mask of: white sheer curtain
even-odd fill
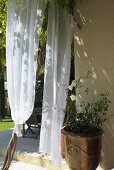
[[[45,153],[49,154],[56,165],[60,165],[61,161],[61,130],[63,123],[64,118],[64,114],[63,109],[65,108],[66,102],[66,93],[65,89],[69,82],[70,69],[71,55],[71,45],[73,29],[73,19],[71,15],[70,15],[62,9],[57,5],[55,0],[51,0],[50,3],[48,21],[48,35],[47,39],[46,56],[45,68],[44,89],[43,107],[42,116],[42,121],[40,137],[40,146],[39,151]]]
[[[39,34],[41,29],[42,21],[42,16],[45,9],[45,0],[8,0],[7,26],[6,37],[6,51],[7,73],[8,93],[11,110],[11,113],[13,120],[15,123],[15,127],[14,131],[16,132],[19,137],[20,133],[20,125],[24,123],[30,116],[32,112],[34,103],[35,89],[36,72],[37,64],[37,54],[39,43]]]

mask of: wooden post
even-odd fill
[[[16,133],[13,133],[10,141],[7,149],[5,158],[3,166],[1,170],[8,170],[13,159],[13,156],[16,148],[17,142],[18,137],[17,137]]]

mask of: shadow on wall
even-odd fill
[[[79,30],[77,27],[74,38],[75,42],[75,68],[76,78],[78,78],[82,75],[84,75],[87,71],[91,71],[93,74],[94,79],[89,86],[93,91],[93,96],[91,96],[91,100],[94,100],[96,94],[101,93],[105,93],[107,90],[109,93],[109,100],[112,102],[109,110],[109,114],[113,114],[114,115],[114,80],[114,45],[114,22],[112,22],[114,19],[114,1],[108,0],[102,0],[99,2],[98,0],[94,0],[90,1],[91,0],[83,1],[85,0],[80,0],[80,1],[75,10],[75,15],[77,22],[81,25],[82,29],[83,30]],[[104,135],[102,141],[102,159],[101,166],[105,169],[103,170],[108,170],[114,168],[114,117],[113,115],[104,125]]]
[[[108,120],[108,124],[107,122],[104,127],[105,135],[104,134],[102,141],[103,139],[103,143],[102,148],[103,146],[102,153],[102,161],[101,166],[103,166],[105,170],[108,170],[114,168],[114,119],[109,121]]]

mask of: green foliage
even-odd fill
[[[44,66],[42,66],[39,73],[37,73],[36,79],[36,83],[35,96],[35,107],[41,107],[42,105],[43,96],[43,92],[44,78]]]
[[[6,16],[7,4],[7,0],[0,0],[0,59],[2,64],[5,64],[5,54],[6,52],[5,53],[6,49],[5,51],[6,47]]]
[[[45,43],[46,42],[47,32],[48,18],[48,9],[49,3],[47,3],[46,7],[43,18],[42,29],[41,30],[39,42],[40,50],[41,52],[41,49]]]
[[[4,73],[1,67],[0,68],[0,120],[3,120],[1,119],[5,117],[5,93],[4,80]]]
[[[103,131],[102,127],[103,123],[107,120],[107,118],[112,115],[107,116],[108,113],[107,113],[109,106],[111,102],[108,99],[108,93],[104,94],[101,94],[97,95],[97,99],[93,102],[86,102],[82,100],[83,94],[85,94],[88,100],[91,94],[89,88],[84,85],[85,84],[85,80],[90,79],[92,78],[90,74],[90,72],[89,72],[83,77],[81,77],[77,80],[73,80],[71,84],[67,90],[68,96],[67,101],[66,114],[67,112],[66,123],[66,130],[70,131],[71,132],[78,133],[89,134],[102,133]],[[81,97],[81,99],[79,102],[79,98]]]
[[[3,69],[5,64],[5,60],[6,48],[6,14],[7,0],[0,0],[0,118],[2,119],[5,115],[5,96],[4,81],[4,69]]]
[[[62,7],[66,9],[69,13],[73,14],[73,9],[75,5],[76,1],[75,3],[75,0],[57,0]]]
[[[14,124],[11,118],[10,117],[6,117],[6,118],[1,121],[3,122],[0,122],[0,131],[6,130],[14,127]]]

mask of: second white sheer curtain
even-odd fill
[[[61,129],[63,124],[64,116],[64,111],[66,104],[66,92],[65,90],[69,83],[70,72],[71,58],[71,47],[73,28],[73,19],[71,15],[70,15],[64,10],[59,6],[57,4],[55,0],[51,0],[50,3],[49,9],[48,24],[48,33],[46,49],[45,73],[44,82],[44,93],[43,102],[42,117],[42,121],[40,137],[40,146],[39,151],[45,153],[49,154],[51,156],[51,160],[57,165],[61,165]]]

